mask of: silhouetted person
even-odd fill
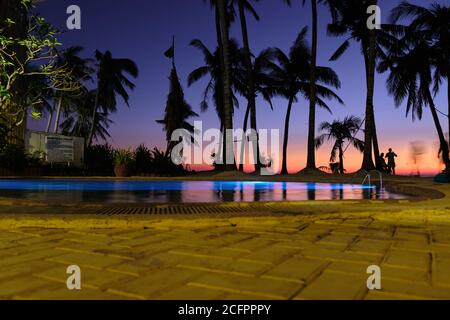
[[[388,166],[389,172],[393,174],[393,175],[397,175],[396,174],[395,170],[396,166],[395,158],[399,156],[393,152],[392,148],[390,148],[388,153],[386,154],[385,158],[389,159],[388,160]]]
[[[385,173],[390,173],[390,169],[389,169],[387,164],[385,160],[385,155],[386,154],[382,153],[381,152],[380,157],[381,171]]]

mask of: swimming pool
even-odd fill
[[[359,185],[289,182],[228,181],[148,181],[102,180],[55,180],[14,180],[6,179],[0,181],[0,197],[41,201],[49,203],[199,203],[232,202],[281,201],[328,200],[403,199],[407,196],[391,193],[379,188]]]

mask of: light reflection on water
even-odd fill
[[[406,196],[393,194],[379,188],[357,185],[339,184],[281,182],[227,181],[125,181],[103,180],[0,180],[0,197],[8,197],[58,203],[69,202],[143,203],[199,203],[232,202],[281,201],[328,200],[397,199],[402,199]]]

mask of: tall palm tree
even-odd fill
[[[129,59],[114,59],[110,51],[103,53],[97,50],[95,55],[98,62],[97,75],[97,86],[95,102],[92,114],[94,121],[92,121],[90,133],[88,137],[87,145],[90,146],[92,143],[94,132],[95,118],[98,112],[98,108],[102,107],[103,112],[112,113],[116,111],[117,107],[116,95],[119,95],[129,107],[129,95],[126,88],[133,90],[135,86],[124,74],[128,74],[135,78],[138,76],[138,68],[135,62]]]
[[[384,53],[382,47],[388,44],[392,41],[392,35],[384,30],[370,30],[367,26],[367,8],[372,5],[377,5],[377,0],[342,0],[334,2],[335,17],[334,22],[328,25],[328,33],[332,36],[341,36],[348,35],[348,37],[340,46],[329,60],[334,61],[340,58],[350,45],[350,41],[355,41],[360,43],[365,63],[367,88],[366,96],[365,119],[365,147],[362,166],[362,169],[371,170],[375,168],[373,160],[372,150],[374,150],[376,163],[377,167],[381,167],[381,162],[379,158],[379,153],[378,140],[376,132],[376,128],[374,108],[374,95],[375,71],[378,58],[383,57]]]
[[[316,89],[314,84],[316,83],[317,52],[318,42],[318,3],[323,3],[327,5],[334,19],[336,15],[336,12],[335,8],[337,0],[311,0],[312,22],[312,47],[310,76],[310,81],[313,85],[310,87],[309,98],[309,118],[308,135],[307,160],[306,169],[316,169],[315,147],[316,121],[316,106],[315,93]],[[293,0],[284,0],[290,7]],[[306,4],[306,0],[302,0],[303,6]]]
[[[224,48],[223,37],[229,38],[229,30],[231,25],[235,18],[235,14],[232,2],[228,0],[224,0],[224,3],[218,3],[223,0],[204,0],[204,2],[209,2],[211,7],[214,9],[215,23],[216,34],[218,51],[219,65],[219,70],[218,79],[220,83],[224,86],[225,65],[224,54]],[[221,152],[218,153],[218,159],[222,158],[221,155],[226,155],[226,145],[223,140],[220,144],[222,144]],[[226,116],[222,113],[221,130],[223,132],[225,132],[224,125],[224,117]],[[218,169],[221,166],[217,166]],[[223,101],[222,104],[223,107]]]
[[[403,45],[403,50],[393,50],[387,58],[380,64],[378,68],[381,73],[389,70],[389,75],[387,81],[387,87],[389,92],[394,98],[397,107],[406,100],[406,109],[407,115],[411,112],[414,120],[416,116],[421,119],[424,107],[429,107],[440,142],[440,149],[446,168],[446,172],[450,173],[449,147],[442,128],[431,91],[433,80],[432,70],[433,66],[433,48],[426,39],[421,39],[420,35],[415,35],[416,40],[413,44],[406,40],[408,36],[402,39]]]
[[[220,50],[219,52],[220,60],[220,66],[223,73],[224,63],[222,53],[222,28],[221,24],[219,11],[218,0],[204,0],[204,2],[209,3],[211,7],[214,11],[215,27],[216,31],[217,45]],[[225,29],[228,34],[231,23],[235,21],[235,14],[234,9],[231,2],[227,1],[226,6],[226,27]]]
[[[241,28],[243,43],[243,60],[246,73],[247,86],[245,96],[248,102],[248,106],[247,108],[250,114],[250,126],[256,133],[257,129],[256,102],[256,86],[253,71],[248,31],[247,20],[245,10],[249,11],[258,22],[260,19],[258,15],[248,0],[234,0],[238,5]],[[253,148],[255,152],[256,159],[254,159],[255,167],[256,172],[260,167],[258,134],[254,143]],[[245,122],[244,124],[245,130],[247,125]]]
[[[169,154],[176,143],[172,141],[172,135],[175,130],[180,129],[184,129],[191,133],[194,133],[194,127],[186,121],[192,117],[197,117],[198,115],[193,111],[191,106],[186,102],[183,90],[177,72],[175,61],[175,41],[174,41],[171,48],[166,52],[166,56],[172,59],[172,67],[169,79],[170,81],[170,91],[167,100],[165,111],[165,115],[163,120],[157,120],[157,123],[162,124],[166,133],[166,137],[167,147],[166,154]],[[187,137],[187,141],[191,141],[191,137]]]
[[[273,93],[284,97],[288,99],[288,106],[285,121],[285,128],[283,146],[283,156],[281,174],[288,174],[287,163],[287,152],[289,133],[290,116],[294,102],[297,102],[297,97],[300,93],[307,101],[309,98],[309,94],[311,85],[310,80],[309,73],[311,66],[311,50],[306,40],[308,27],[304,27],[301,31],[290,50],[288,56],[281,50],[276,48],[272,50],[275,57],[278,63],[270,63],[271,72],[271,76],[278,85],[272,89]],[[340,82],[338,76],[331,68],[325,67],[317,67],[316,74],[316,95],[315,97],[317,105],[327,110],[331,113],[331,111],[324,99],[334,99],[343,105],[342,99],[334,92],[325,86],[330,86],[334,88],[340,88]]]
[[[448,111],[450,115],[450,6],[443,6],[436,3],[431,4],[429,9],[418,5],[412,4],[407,1],[404,1],[392,10],[391,19],[392,23],[398,23],[400,19],[412,18],[412,21],[408,21],[408,28],[416,33],[418,32],[428,40],[432,45],[432,49],[435,67],[435,79],[434,92],[436,95],[439,90],[441,79],[446,79],[447,83]],[[448,117],[448,129],[450,133],[450,117]]]
[[[346,141],[353,145],[358,150],[362,152],[364,151],[364,142],[361,140],[355,137],[360,129],[362,122],[358,117],[352,116],[348,116],[342,121],[336,120],[331,123],[327,122],[323,122],[319,127],[319,131],[326,132],[316,138],[315,143],[317,149],[321,147],[326,141],[335,140],[331,153],[330,162],[335,162],[337,157],[339,159],[339,171],[341,174],[345,174],[344,163],[344,144]]]
[[[232,118],[233,111],[231,73],[231,65],[229,43],[229,39],[227,15],[227,0],[217,0],[217,6],[220,19],[222,48],[223,62],[223,89],[224,111],[224,133],[223,137],[224,149],[223,159],[225,164],[224,168],[227,172],[236,169],[234,163],[234,157],[233,136],[232,132],[233,126],[233,116]]]

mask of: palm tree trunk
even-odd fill
[[[60,119],[62,106],[62,96],[60,95],[57,106],[56,117],[54,127],[54,131],[53,131],[56,135],[58,132]]]
[[[231,75],[231,67],[229,47],[229,37],[227,27],[227,16],[225,0],[218,0],[217,3],[220,19],[221,35],[223,50],[222,49],[224,65],[223,80],[223,85],[224,93],[223,91],[224,107],[224,128],[225,130],[224,139],[226,154],[224,154],[225,164],[225,170],[230,171],[235,170],[234,157],[233,135],[232,132],[233,127],[232,110],[233,107],[232,102]]]
[[[239,10],[243,42],[243,46],[244,62],[247,73],[248,89],[247,95],[248,105],[251,113],[250,122],[251,129],[256,133],[257,131],[256,103],[256,94],[255,83],[253,74],[250,49],[249,42],[248,32],[245,13],[244,8],[244,0],[239,0]],[[252,141],[253,145],[254,154],[256,158],[253,163],[255,164],[255,171],[258,171],[260,167],[259,146],[259,142],[258,135],[256,135],[256,142]]]
[[[373,144],[375,159],[375,165],[378,170],[382,170],[382,166],[380,157],[380,153],[378,139],[377,133],[376,122],[375,113],[373,116],[374,121],[373,122]]]
[[[99,88],[97,88],[95,102],[93,110],[91,127],[89,133],[87,144],[88,148],[89,147],[92,145],[92,141],[94,136],[95,125],[97,112],[99,101]]]
[[[223,159],[221,158],[224,151],[223,139],[223,135],[224,131],[223,129],[224,127],[222,122],[221,121],[220,131],[221,133],[218,144],[218,148],[216,152],[215,151],[216,157],[215,161],[216,163],[215,169],[219,171],[222,170],[223,166],[223,163],[224,162],[220,161],[219,162],[223,162],[218,164],[218,160],[219,160]]]
[[[223,45],[222,44],[222,38],[221,40],[222,34],[222,30],[220,22],[220,18],[219,9],[217,5],[216,4],[215,11],[215,17],[216,35],[218,44],[220,60],[223,65],[222,49]],[[224,65],[220,66],[223,67],[223,66]]]
[[[339,162],[340,174],[344,175],[345,174],[344,165],[344,159],[343,150],[342,146],[343,142],[340,142],[339,145]]]
[[[244,172],[244,163],[245,147],[246,137],[246,133],[248,126],[248,120],[250,112],[250,105],[248,105],[246,111],[244,118],[243,128],[243,132],[241,146],[240,154],[239,171]]]
[[[55,109],[55,102],[50,113],[47,123],[46,130],[45,132],[47,133],[51,132],[50,131],[51,124],[53,120],[53,116]]]
[[[292,96],[289,100],[286,116],[285,121],[284,141],[283,142],[283,154],[282,165],[281,174],[288,174],[287,165],[287,153],[289,134],[289,128],[291,112],[294,99]]]
[[[434,102],[430,92],[428,90],[428,97],[430,108],[435,126],[437,131],[440,143],[440,147],[442,154],[443,160],[445,164],[447,174],[450,174],[450,167],[449,148],[448,144],[445,138],[445,136],[440,123],[439,116],[438,116]]]
[[[315,154],[316,149],[315,146],[315,132],[316,110],[316,76],[317,54],[317,35],[318,31],[317,0],[311,0],[312,10],[312,56],[311,60],[310,81],[310,86],[309,99],[310,103],[309,110],[309,121],[308,140],[307,163],[307,169],[316,169]]]
[[[218,79],[223,87],[224,64],[223,53],[222,30],[220,18],[219,8],[216,3],[215,10],[215,21],[216,33],[218,49],[220,73],[218,76]],[[221,124],[221,129],[220,127],[221,135],[217,155],[218,159],[222,159],[222,164],[216,165],[216,169],[220,171],[224,169],[225,161],[226,147],[224,137],[225,133],[224,126],[224,115],[223,117],[224,112],[223,101],[222,102],[222,106],[219,115],[220,120]]]
[[[370,37],[368,47],[363,44],[363,50],[365,55],[367,51],[367,58],[365,58],[367,74],[367,87],[366,106],[365,137],[365,141],[363,157],[362,169],[369,171],[375,169],[373,161],[372,152],[374,121],[373,101],[374,97],[374,90],[375,68],[375,55],[376,35],[375,30],[370,30]]]
[[[449,138],[448,136],[449,141],[448,142],[450,146],[450,66],[447,75],[447,82],[448,80],[447,88],[448,108],[448,130]]]
[[[377,128],[376,124],[375,115],[373,108],[372,109],[373,125],[372,140],[373,146],[373,150],[375,161],[375,167],[380,170],[382,167],[380,156],[380,150],[378,142]],[[367,54],[364,54],[364,61],[366,65],[366,83],[370,83],[369,70],[368,65],[369,67],[369,58]]]

